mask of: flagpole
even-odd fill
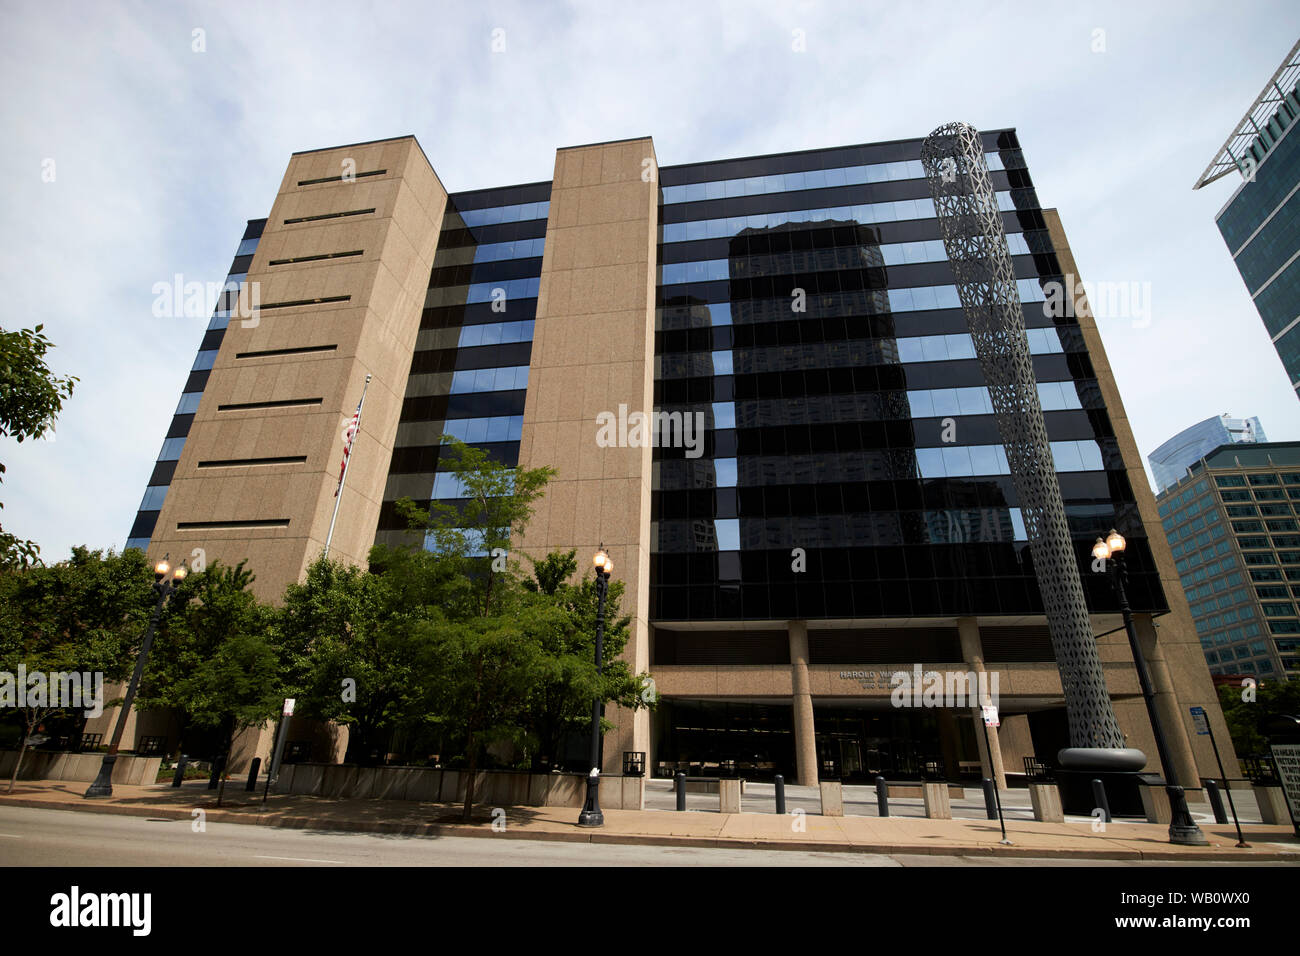
[[[360,429],[362,411],[367,390],[372,377],[371,374],[367,374],[363,388],[363,392],[357,409],[355,427],[351,441],[347,446],[345,459],[336,496],[335,504],[322,557],[328,558],[329,553],[340,504],[342,500],[342,493],[351,459],[351,448],[355,441]]]

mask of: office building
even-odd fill
[[[1300,676],[1300,616],[1296,615],[1300,591],[1300,442],[1276,442],[1252,445],[1228,444],[1211,451],[1191,466],[1189,473],[1157,496],[1158,510],[1212,675],[1254,675],[1262,679],[1290,679]]]
[[[272,600],[320,553],[329,525],[342,447],[340,433],[372,375],[330,556],[360,563],[373,543],[403,540],[394,501],[454,498],[457,489],[438,473],[440,435],[453,434],[509,464],[559,470],[516,549],[533,554],[605,545],[625,586],[633,671],[653,673],[661,700],[655,711],[613,712],[603,767],[619,771],[624,752],[645,753],[652,773],[688,767],[815,781],[819,774],[916,776],[926,765],[999,775],[1068,744],[1062,692],[1015,492],[919,162],[920,138],[662,167],[649,137],[557,150],[552,180],[447,194],[413,137],[295,153],[249,260],[231,267],[261,301],[253,319],[232,319],[190,379],[168,451],[131,535],[151,552],[250,560],[261,595]],[[1042,406],[1116,713],[1131,746],[1156,754],[1114,595],[1103,576],[1089,572],[1093,539],[1116,527],[1129,539],[1130,594],[1183,780],[1214,772],[1211,751],[1187,729],[1187,704],[1204,704],[1228,739],[1135,444],[1092,317],[1047,315],[1044,286],[1078,273],[1056,210],[1041,208],[1013,129],[982,134],[1017,273]],[[970,706],[893,708],[890,675],[917,665],[930,672],[998,672],[1002,720],[990,755]],[[627,410],[703,416],[702,442],[603,448],[597,417]]]
[[[1198,189],[1234,172],[1240,172],[1242,181],[1215,218],[1217,225],[1294,388],[1300,391],[1300,137],[1290,135],[1300,113],[1300,41],[1292,48],[1193,188]]]
[[[1258,418],[1235,419],[1226,414],[1204,420],[1185,429],[1164,443],[1148,456],[1159,494],[1184,476],[1191,465],[1201,460],[1206,454],[1222,445],[1241,442],[1250,443],[1268,441]]]

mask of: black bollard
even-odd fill
[[[188,762],[188,755],[181,754],[176,768],[174,778],[172,784],[172,788],[181,788],[184,777],[184,773]]]
[[[786,807],[784,779],[782,775],[776,775],[774,778],[776,814],[783,815],[786,813]]]
[[[676,811],[686,811],[686,790],[685,786],[686,780],[686,774],[678,772],[675,777],[676,791]]]
[[[251,763],[248,779],[245,790],[250,793],[255,790],[257,780],[261,762],[261,757],[254,757]]]
[[[879,817],[889,817],[888,794],[888,786],[884,777],[878,775],[876,778],[876,785],[878,808]]]
[[[1109,824],[1113,820],[1103,782],[1099,779],[1094,778],[1091,782],[1091,786],[1095,803],[1097,807],[1103,810],[1103,821]]]
[[[220,778],[225,766],[225,755],[223,754],[215,759],[213,763],[212,770],[207,789],[214,790],[218,788]]]
[[[1217,824],[1225,824],[1229,821],[1224,807],[1221,794],[1216,781],[1212,780],[1207,780],[1205,785],[1208,798]]]
[[[989,778],[984,778],[982,782],[983,791],[986,808],[987,819],[998,819],[997,805],[994,781]]]

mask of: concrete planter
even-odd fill
[[[55,780],[90,783],[95,780],[102,765],[104,754],[95,752],[84,753],[51,752],[29,750],[24,757],[18,780]],[[124,785],[153,785],[156,781],[162,761],[162,756],[148,757],[120,754],[113,767],[112,783]],[[2,751],[0,755],[0,778],[7,778],[12,773],[19,751]]]
[[[724,779],[719,781],[719,805],[721,813],[741,813],[741,781],[736,779]]]
[[[949,787],[945,784],[939,783],[926,783],[922,785],[925,813],[926,817],[930,819],[952,819]]]
[[[1268,786],[1254,785],[1253,790],[1259,809],[1262,823],[1274,825],[1289,825],[1291,821],[1283,790],[1280,786]]]
[[[421,767],[360,767],[349,765],[301,763],[283,766],[274,788],[276,792],[322,796],[339,799],[389,799],[422,802],[460,803],[464,801],[468,776],[465,772]],[[475,804],[481,806],[545,806],[582,808],[586,794],[586,778],[580,774],[533,774],[510,771],[477,771],[475,778]],[[601,775],[599,796],[602,809],[645,809],[645,778]],[[727,781],[739,788],[742,782]],[[118,771],[126,772],[119,761]],[[87,780],[93,780],[93,771]]]
[[[821,781],[819,785],[821,805],[821,815],[826,816],[844,816],[843,806],[842,785],[839,781]]]
[[[1064,814],[1059,790],[1054,783],[1030,783],[1029,790],[1035,820],[1043,822],[1050,822],[1059,823],[1064,822]]]
[[[1141,796],[1146,822],[1156,824],[1170,824],[1172,817],[1172,813],[1167,792],[1163,783],[1157,785],[1143,784],[1138,787]]]

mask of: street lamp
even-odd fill
[[[1155,705],[1153,686],[1139,642],[1125,588],[1127,577],[1125,560],[1126,539],[1113,528],[1105,539],[1098,538],[1092,550],[1093,556],[1102,562],[1103,573],[1108,573],[1118,599],[1146,707],[1153,732],[1158,754],[1165,776],[1166,789],[1171,811],[1169,830],[1171,843],[1185,845],[1207,845],[1206,838],[1191,816],[1182,787],[1178,785],[1174,765],[1170,758],[1161,721]]]
[[[600,713],[602,708],[599,688],[593,701],[591,740],[591,768],[588,774],[586,800],[578,822],[579,826],[594,827],[603,826],[603,814],[600,808],[598,796],[601,759]],[[613,563],[602,544],[593,557],[598,603],[596,621],[595,660],[598,679],[602,673],[605,603],[609,579],[612,572]]]
[[[173,570],[165,557],[154,566],[155,582],[153,587],[157,595],[157,602],[151,615],[124,701],[122,705],[111,741],[96,778],[84,794],[85,798],[112,797],[111,776],[126,722],[131,710],[151,647],[155,631],[165,603],[189,572],[183,563]]]

